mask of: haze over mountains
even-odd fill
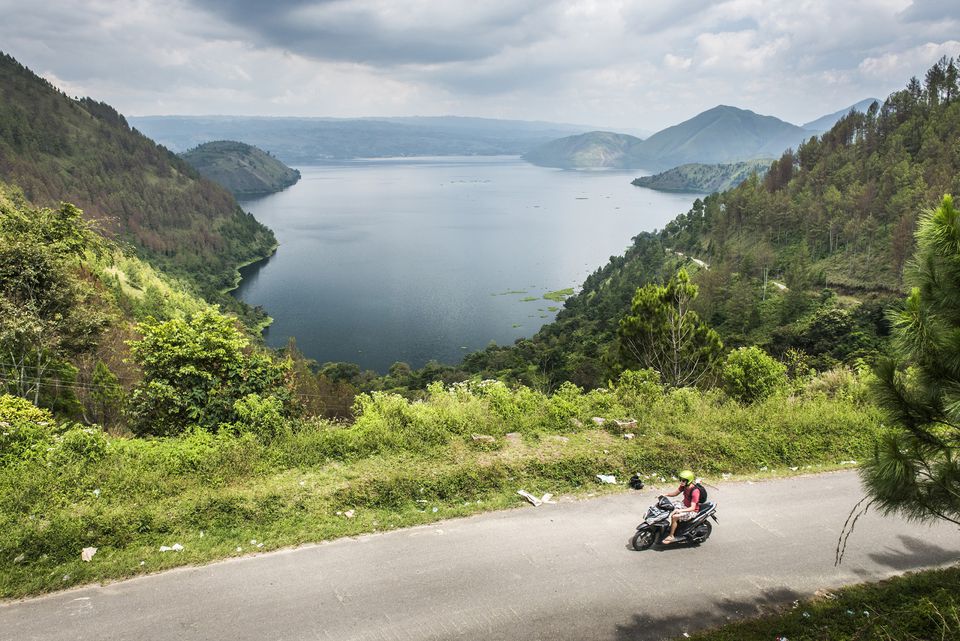
[[[534,164],[564,168],[602,168],[663,170],[687,163],[726,163],[778,156],[784,150],[826,130],[852,109],[864,111],[874,100],[868,99],[800,126],[732,106],[720,105],[643,139],[627,133],[600,131],[585,125],[462,117],[394,117],[354,119],[222,116],[149,116],[129,118],[133,126],[178,153],[213,140],[235,140],[267,150],[284,162],[292,165],[360,158],[467,155],[521,155]]]
[[[460,155],[519,155],[554,139],[588,131],[593,127],[566,124],[457,117],[431,117],[352,119],[247,117],[237,116],[150,116],[130,118],[131,124],[161,144],[179,152],[213,140],[236,140],[269,151],[282,161],[292,165],[359,158]]]
[[[828,129],[852,109],[863,112],[874,101],[870,99],[814,120],[802,128],[771,116],[759,115],[752,111],[721,105],[708,110],[688,120],[655,133],[645,140],[607,132],[590,132],[552,141],[525,154],[525,159],[539,165],[564,168],[580,168],[597,167],[659,171],[689,163],[724,164],[778,156],[787,148],[796,147],[799,143]]]

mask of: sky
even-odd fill
[[[659,130],[722,103],[801,124],[869,97],[883,99],[943,56],[960,55],[960,0],[449,0],[41,0],[0,0],[0,48],[69,94],[105,101],[127,115],[252,115],[349,117],[367,116],[456,115],[575,123],[622,130]]]

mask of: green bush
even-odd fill
[[[249,394],[234,403],[234,411],[238,420],[230,425],[230,429],[240,434],[251,433],[264,441],[270,441],[289,429],[289,420],[284,417],[283,403],[274,396],[268,396],[264,398],[257,394]]]
[[[729,353],[723,366],[722,375],[724,389],[733,398],[742,403],[750,404],[769,397],[786,386],[786,367],[771,357],[759,347],[751,346],[740,348]]]
[[[22,459],[43,456],[53,439],[55,422],[49,411],[38,408],[23,398],[5,394],[0,396],[0,449],[0,466],[11,464]]]

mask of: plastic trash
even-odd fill
[[[97,547],[84,547],[81,552],[81,560],[85,562],[89,562],[93,557],[96,553],[98,549]]]
[[[161,552],[176,551],[178,552],[183,550],[184,548],[180,543],[176,543],[171,546],[160,546],[159,551]]]
[[[543,502],[541,500],[528,492],[524,490],[518,490],[517,493],[519,495],[536,507],[540,506]]]
[[[344,512],[344,516],[347,518],[351,519],[355,517],[355,510],[351,509]]]
[[[626,433],[622,435],[623,439],[628,440],[630,440],[634,438],[636,436],[632,433]]]
[[[610,484],[616,484],[616,477],[613,475],[609,475],[599,474],[595,476],[601,483]]]

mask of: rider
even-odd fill
[[[674,537],[679,522],[690,520],[696,516],[700,508],[700,491],[695,482],[695,474],[690,470],[684,470],[678,474],[680,480],[680,484],[677,490],[670,494],[665,494],[666,497],[673,497],[683,493],[682,507],[679,503],[671,515],[671,527],[670,534],[662,540],[662,544],[670,544],[676,541]]]

